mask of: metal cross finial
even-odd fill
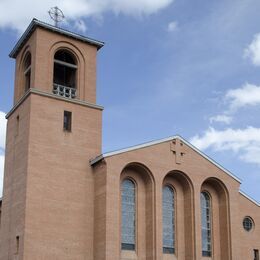
[[[54,7],[52,7],[48,12],[52,20],[54,20],[54,23],[55,27],[58,27],[58,22],[61,22],[65,17],[62,11],[56,6]]]

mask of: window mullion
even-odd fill
[[[24,74],[25,76],[31,69],[31,64],[29,67],[25,69]]]
[[[61,65],[72,68],[77,69],[78,68],[77,65],[76,65],[62,61],[54,59],[54,62]]]

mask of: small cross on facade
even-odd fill
[[[176,164],[181,164],[182,160],[183,155],[184,157],[183,142],[180,142],[182,141],[178,139],[174,139],[173,141],[172,139],[171,146],[171,150],[175,156],[175,160]]]

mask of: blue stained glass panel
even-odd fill
[[[136,208],[135,201],[135,186],[134,182],[129,179],[126,179],[122,182],[121,187],[121,240],[121,248],[125,250],[135,250],[135,212]]]
[[[205,256],[211,256],[211,247],[212,249],[211,240],[211,207],[210,199],[209,195],[205,192],[202,192],[201,195],[201,227],[202,247],[202,255]]]
[[[163,191],[163,209],[162,207],[163,213],[163,253],[167,253],[172,254],[175,252],[175,228],[174,207],[174,193],[173,189],[169,186],[164,186]]]

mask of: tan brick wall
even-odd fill
[[[105,164],[101,163],[97,165],[96,166],[94,170],[94,182],[95,188],[94,195],[95,193],[94,204],[94,242],[93,246],[94,252],[94,259],[106,259],[106,223],[107,219],[106,214],[106,205],[107,189],[106,166]]]
[[[238,226],[241,227],[244,217],[249,216],[253,219],[254,223],[254,227],[253,227],[252,231],[245,231],[244,229],[240,228],[239,231],[238,237],[241,244],[239,245],[241,259],[253,259],[253,249],[258,249],[260,252],[260,210],[257,206],[242,195],[239,195],[237,199],[238,199],[239,205],[239,212],[237,222],[238,220]]]
[[[16,236],[20,236],[20,250],[19,254],[22,259],[23,253],[24,232],[25,212],[25,205],[27,181],[28,157],[29,131],[30,125],[30,97],[20,106],[19,110],[15,111],[9,119],[7,126],[6,152],[5,157],[4,183],[2,209],[2,215],[0,235],[0,260],[13,259],[16,251]],[[19,117],[19,125],[18,127],[17,120],[18,115]]]
[[[89,158],[100,152],[101,136],[101,111],[83,106],[36,95],[32,95],[31,100],[31,126],[30,131],[29,154],[26,209],[27,218],[25,224],[26,229],[25,238],[25,259],[92,259],[93,255],[94,201],[94,177],[88,162]],[[72,112],[72,132],[63,132],[63,114],[64,110]]]
[[[36,50],[36,32],[34,32],[20,52],[18,54],[16,60],[15,68],[15,72],[14,97],[14,106],[24,94],[25,90],[24,67],[24,60],[27,54],[27,53],[31,53],[31,86],[35,86],[35,74],[36,54],[35,56]]]
[[[106,203],[103,208],[100,207],[100,214],[106,215],[106,229],[104,233],[106,237],[106,259],[157,259],[176,259],[180,260],[197,259],[228,259],[239,260],[252,259],[253,249],[260,249],[260,232],[257,227],[251,234],[246,234],[242,225],[242,215],[251,215],[258,226],[260,208],[239,194],[240,183],[193,150],[185,145],[181,164],[176,164],[175,156],[170,149],[170,141],[160,144],[128,152],[105,158],[106,171],[103,175],[106,180]],[[151,198],[148,203],[153,207],[152,213],[145,216],[154,216],[154,221],[149,221],[150,225],[146,225],[142,215],[143,210],[147,207],[147,203],[138,199],[137,240],[137,252],[121,252],[120,237],[120,220],[120,182],[124,176],[131,176],[141,187],[147,185],[151,179],[151,189],[140,188],[138,196],[145,196]],[[176,256],[162,255],[162,188],[164,183],[169,183],[175,188],[177,196],[176,209]],[[204,189],[210,193],[212,200],[212,214],[213,258],[201,257],[201,232],[200,193]],[[94,166],[95,174],[99,174],[99,166]],[[151,196],[147,196],[147,190],[151,190]],[[147,242],[153,250],[147,247]],[[98,257],[94,259],[105,259]],[[145,176],[149,176],[148,180]],[[248,240],[244,243],[244,239]]]
[[[53,85],[53,60],[55,52],[60,49],[67,49],[74,55],[77,61],[77,98],[94,104],[96,103],[96,57],[97,49],[96,47],[74,39],[64,36],[55,33],[38,27],[33,33],[26,44],[24,46],[19,53],[16,59],[15,88],[14,103],[17,103],[20,98],[24,95],[24,79],[23,66],[24,58],[27,52],[30,51],[32,56],[31,77],[31,87],[50,93],[52,93]]]

